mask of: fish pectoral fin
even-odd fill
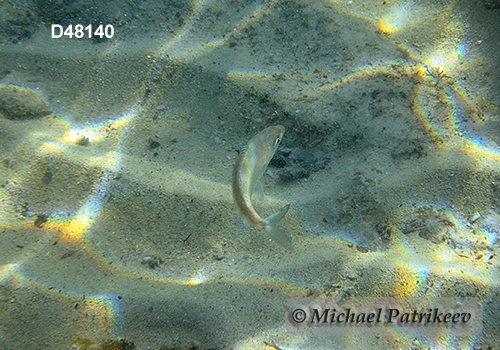
[[[286,234],[285,231],[277,227],[278,224],[287,212],[289,208],[290,203],[282,208],[277,212],[268,217],[266,220],[268,224],[266,227],[266,231],[271,238],[277,243],[281,246],[292,251],[293,247],[292,242]]]
[[[264,194],[262,182],[259,179],[256,184],[254,189],[253,190],[251,195],[252,197],[253,200],[254,198],[261,202],[264,202]]]

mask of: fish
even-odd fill
[[[263,175],[268,165],[278,148],[285,132],[285,128],[280,125],[276,125],[264,129],[250,140],[247,147],[237,156],[232,175],[232,192],[234,201],[239,211],[245,220],[255,227],[265,231],[277,244],[292,251],[293,247],[291,240],[283,230],[278,227],[278,224],[289,210],[290,204],[288,204],[275,213],[264,219],[255,211],[252,201],[252,194],[257,187],[261,188],[260,179]]]

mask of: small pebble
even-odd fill
[[[154,258],[149,257],[145,257],[141,260],[141,264],[146,265],[151,269],[155,269],[155,268],[159,267],[160,261]]]
[[[0,114],[3,114],[6,118],[14,120],[20,120],[40,118],[51,114],[48,102],[37,92],[29,89],[8,85],[0,85]]]

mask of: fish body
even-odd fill
[[[264,219],[257,213],[252,204],[252,194],[260,182],[260,179],[264,173],[270,161],[273,157],[281,141],[285,131],[284,127],[280,125],[276,125],[265,129],[251,139],[246,149],[238,155],[233,171],[232,188],[233,198],[238,208],[244,219],[254,226],[267,232],[270,237],[280,245],[290,250],[294,247],[284,231],[278,228],[277,225],[289,209],[289,204],[280,209],[279,211]]]

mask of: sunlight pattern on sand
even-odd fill
[[[191,3],[189,16],[183,20],[183,25],[151,53],[144,74],[152,79],[154,88],[138,91],[132,100],[139,101],[130,111],[79,124],[64,114],[50,117],[51,121],[29,130],[9,153],[4,168],[9,180],[1,197],[0,235],[13,250],[12,260],[0,264],[0,283],[34,290],[73,307],[86,323],[78,339],[92,338],[91,329],[99,329],[99,338],[141,336],[140,321],[128,311],[139,307],[134,297],[135,288],[144,293],[148,312],[163,307],[190,309],[180,299],[215,309],[208,301],[209,292],[228,300],[245,299],[259,293],[273,301],[295,296],[356,296],[389,295],[400,297],[423,296],[476,296],[485,298],[498,285],[499,279],[495,247],[500,229],[500,217],[491,211],[470,218],[452,205],[415,200],[413,204],[404,203],[393,213],[385,251],[365,250],[362,240],[349,232],[323,232],[306,215],[307,200],[296,198],[285,224],[294,237],[295,251],[286,255],[274,247],[259,246],[252,233],[240,235],[241,226],[233,210],[229,185],[190,168],[180,168],[174,160],[183,156],[176,145],[206,132],[204,124],[195,129],[191,104],[181,111],[168,105],[179,96],[147,102],[151,91],[170,77],[155,76],[156,62],[173,70],[192,64],[196,69],[216,66],[211,56],[215,51],[239,46],[234,39],[280,10],[283,1],[260,2],[244,9],[230,24],[207,33],[199,27],[210,1],[198,0]],[[410,108],[437,152],[457,152],[467,158],[475,170],[490,167],[499,171],[500,151],[495,134],[487,129],[500,108],[471,91],[461,75],[484,59],[474,51],[464,22],[444,20],[453,10],[451,5],[443,10],[415,5],[411,2],[393,1],[367,9],[362,3],[330,0],[316,4],[323,11],[336,11],[371,24],[383,41],[391,43],[404,58],[365,63],[335,74],[312,69],[299,72],[268,64],[268,69],[229,62],[218,77],[233,90],[241,89],[242,99],[261,94],[260,104],[270,103],[275,120],[288,113],[302,113],[294,102],[320,101],[343,88],[383,77],[413,82]],[[233,349],[270,349],[274,343],[276,349],[330,349],[328,341],[286,335],[279,324],[256,327],[230,344]],[[391,329],[382,334],[388,345],[438,348],[475,346],[476,334],[459,341],[446,333],[427,339],[418,339]],[[423,46],[411,33],[433,18],[446,29],[447,35]],[[140,134],[155,135],[157,124],[173,130],[169,141],[156,142],[153,135],[142,147],[130,147]],[[357,334],[348,332],[338,343],[348,350],[370,346],[370,340],[356,338]],[[263,206],[268,212],[286,203],[289,198],[269,196]],[[216,109],[225,99],[217,94],[213,118],[225,123],[223,110]],[[209,160],[230,173],[230,156]],[[52,185],[59,175],[68,181],[68,193]],[[225,146],[225,141],[210,134],[215,143],[206,148]],[[195,102],[205,88],[188,92]],[[28,202],[32,192],[39,196],[42,204]],[[383,281],[373,281],[379,271],[388,272]],[[314,175],[302,179],[305,185],[314,184]],[[168,157],[157,159],[159,149],[168,151]],[[86,273],[84,280],[64,278]],[[158,306],[151,295],[163,295]],[[148,326],[162,328],[149,317]],[[151,103],[166,104],[161,108],[151,108]],[[227,311],[237,307],[227,301]],[[224,89],[214,84],[215,94]],[[322,189],[311,187],[310,191],[320,193]],[[238,105],[242,100],[234,100],[229,105]],[[236,153],[230,144],[228,154]],[[100,279],[110,282],[99,286]],[[301,133],[298,127],[289,133]],[[276,179],[271,169],[268,177]]]

